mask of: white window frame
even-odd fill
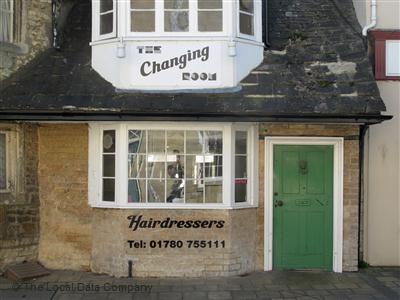
[[[262,4],[261,0],[253,0],[254,9],[253,20],[254,35],[250,35],[242,33],[241,34],[240,27],[240,12],[241,14],[239,0],[237,0],[236,3],[236,14],[237,26],[236,24],[237,36],[240,38],[253,41],[262,41],[262,17],[261,19],[262,13]],[[247,14],[249,13],[243,12]]]
[[[17,148],[17,144],[16,133],[12,131],[0,129],[0,134],[5,134],[6,160],[6,189],[0,189],[0,193],[10,193],[16,191],[16,165],[17,157],[16,159]]]
[[[117,37],[117,14],[118,10],[117,5],[122,1],[114,0],[113,1],[113,8],[112,12],[113,14],[113,30],[111,33],[105,34],[100,34],[100,4],[101,0],[92,0],[92,15],[93,13],[92,22],[92,40],[99,40],[97,41],[115,38]]]
[[[198,0],[189,0],[189,30],[186,32],[170,32],[164,31],[164,1],[155,0],[155,32],[135,32],[131,31],[131,22],[130,13],[131,11],[130,2],[127,2],[126,6],[120,6],[126,13],[124,17],[126,26],[126,37],[150,37],[154,38],[161,37],[171,37],[176,38],[196,36],[201,37],[205,37],[226,36],[227,32],[228,24],[227,22],[229,17],[228,10],[229,1],[222,0],[222,27],[223,25],[222,31],[208,32],[198,32]]]
[[[258,129],[256,124],[214,123],[188,123],[166,122],[137,122],[115,123],[93,122],[89,124],[89,164],[88,177],[89,187],[88,191],[89,203],[92,207],[107,208],[131,209],[135,208],[140,209],[226,209],[256,207],[258,206]],[[182,130],[183,127],[186,130],[199,130],[222,131],[223,135],[223,152],[222,203],[206,203],[202,204],[180,203],[128,203],[128,130],[134,129],[151,130]],[[250,162],[248,165],[249,174],[248,175],[249,185],[247,202],[239,203],[235,203],[234,194],[234,152],[235,146],[234,133],[239,127],[241,132],[244,129],[248,131],[248,159]],[[115,202],[106,202],[102,201],[102,135],[104,130],[116,130],[116,143],[117,151],[116,155],[115,194]]]

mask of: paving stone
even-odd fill
[[[232,299],[232,296],[230,292],[222,291],[213,291],[208,293],[208,299],[213,300],[219,300]]]
[[[185,292],[183,295],[183,300],[202,300],[207,299],[207,292],[201,292],[198,291],[194,292]]]
[[[174,292],[162,292],[160,293],[159,294],[159,299],[166,300],[182,300],[183,298],[183,297],[182,293]]]
[[[244,299],[242,300],[249,299],[256,299],[256,292],[248,291],[232,291],[233,300],[234,299]]]

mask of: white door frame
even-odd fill
[[[264,270],[269,271],[273,269],[273,158],[273,149],[274,145],[330,145],[334,146],[333,187],[333,272],[342,273],[343,231],[343,177],[344,155],[344,139],[336,137],[265,137],[265,172],[264,197],[265,201],[264,210]]]

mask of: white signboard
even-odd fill
[[[130,45],[130,57],[132,57],[130,75],[132,85],[146,87],[156,86],[160,87],[164,86],[169,88],[174,87],[184,88],[217,87],[221,85],[222,76],[221,71],[222,59],[221,46],[217,44],[183,43],[173,43],[154,43],[150,44],[144,43],[135,43]]]

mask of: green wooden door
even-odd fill
[[[274,191],[273,203],[274,207],[273,256],[274,269],[319,269],[332,270],[333,236],[333,146],[307,146],[275,145],[274,150]]]

